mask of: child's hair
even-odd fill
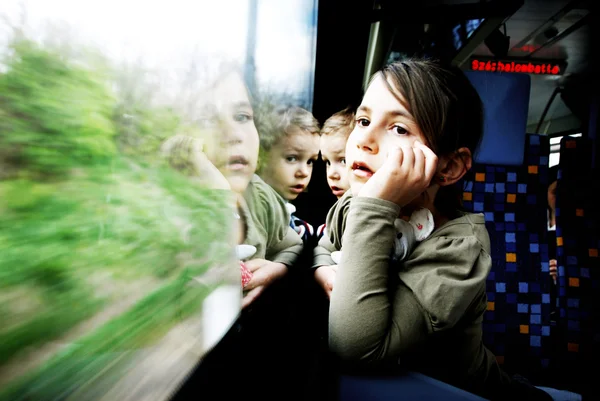
[[[321,130],[321,135],[326,136],[341,135],[347,139],[354,128],[355,122],[355,114],[353,110],[349,107],[335,113],[325,121]]]
[[[320,128],[317,119],[308,111],[300,107],[294,106],[285,106],[271,107],[263,105],[263,110],[266,109],[257,116],[256,123],[260,141],[260,146],[258,167],[259,171],[263,165],[268,153],[274,145],[282,138],[289,134],[292,128],[296,127],[303,131],[320,136]]]
[[[469,148],[473,157],[483,135],[484,114],[482,102],[476,90],[462,71],[455,66],[445,66],[436,61],[425,59],[409,59],[387,65],[372,77],[382,75],[390,91],[406,108],[411,114],[433,152],[440,157],[451,154],[462,147]],[[454,185],[441,187],[435,199],[435,206],[444,215],[451,218],[456,217],[462,208],[462,195],[461,182]]]

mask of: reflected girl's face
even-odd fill
[[[254,114],[246,87],[241,77],[237,74],[232,72],[219,81],[216,85],[207,92],[205,100],[201,107],[201,117],[198,122],[203,132],[205,146],[204,151],[209,159],[227,179],[231,186],[233,191],[240,194],[245,191],[256,169],[259,149],[259,139],[256,127],[254,123]]]

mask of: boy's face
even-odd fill
[[[288,134],[284,136],[277,142],[273,145],[266,158],[262,178],[284,198],[289,201],[296,199],[300,193],[304,191],[310,181],[312,173],[314,161],[318,158],[319,146],[319,135],[304,131],[296,127],[291,127]]]
[[[259,144],[259,138],[254,122],[254,117],[247,90],[240,76],[232,73],[225,77],[207,93],[207,101],[201,106],[202,114],[200,122],[205,134],[205,152],[209,160],[215,165],[228,181],[233,191],[240,194],[245,191],[257,167]]]
[[[387,158],[388,150],[394,147],[406,146],[413,147],[417,139],[427,146],[427,141],[414,119],[405,107],[389,90],[382,76],[378,76],[370,84],[356,113],[356,124],[347,141],[346,152],[350,187],[353,195],[357,196],[361,188],[384,163]]]
[[[349,188],[348,174],[345,157],[346,137],[342,135],[334,135],[323,135],[320,139],[320,147],[322,158],[326,165],[327,180],[328,184],[333,193],[339,200]]]

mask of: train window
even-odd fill
[[[214,167],[221,158],[217,130],[223,121],[241,126],[252,135],[253,101],[266,90],[311,110],[315,60],[317,0],[269,1],[250,0],[193,2],[176,0],[158,2],[109,0],[78,2],[63,0],[4,0],[0,5],[0,266],[0,400],[34,399],[39,400],[68,399],[111,400],[142,399],[165,400],[240,315],[242,296],[240,262],[249,249],[236,247],[238,214],[234,213],[222,186],[234,186]],[[205,151],[205,159],[188,156],[198,149]],[[251,165],[236,159],[237,167]]]
[[[452,31],[455,49],[458,50],[462,48],[467,39],[469,39],[485,19],[471,19],[460,23],[453,28]]]
[[[559,164],[560,152],[560,142],[564,136],[553,136],[550,140],[550,147],[549,164],[549,168]],[[580,137],[583,135],[580,133],[575,133],[577,134],[566,135],[572,137]]]

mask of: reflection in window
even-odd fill
[[[453,41],[455,49],[458,50],[462,48],[466,40],[471,37],[471,36],[479,26],[483,23],[484,19],[471,19],[461,23],[457,25],[453,28],[452,33]]]
[[[296,103],[311,109],[316,37],[316,0],[277,1],[273,0],[199,1],[173,0],[163,2],[109,0],[77,2],[66,0],[4,0],[0,5],[0,194],[0,365],[0,400],[63,399],[110,400],[139,399],[165,400],[206,351],[202,314],[205,299],[226,287],[234,289],[220,294],[240,307],[241,281],[239,266],[231,263],[225,228],[233,218],[222,194],[191,185],[188,177],[164,166],[157,154],[166,140],[189,128],[203,94],[200,82],[222,67],[214,60],[244,63],[252,53],[258,86],[270,86]],[[250,24],[256,24],[256,41],[249,43],[247,36]],[[257,7],[256,20],[250,17],[251,4]],[[214,271],[216,265],[234,268]],[[219,299],[220,313],[225,302]]]
[[[473,20],[468,20],[466,23],[466,28],[467,38],[469,38],[473,33],[484,21],[484,19],[471,19]]]
[[[456,50],[462,48],[463,44],[462,39],[463,35],[461,34],[462,30],[462,25],[460,24],[453,28],[453,32],[454,46]]]
[[[287,102],[312,111],[312,97],[316,50],[317,12],[317,0],[288,0],[284,1],[270,0],[259,0],[258,4],[257,31],[256,54],[255,52],[257,81],[263,91],[268,91],[271,95],[282,98]]]

